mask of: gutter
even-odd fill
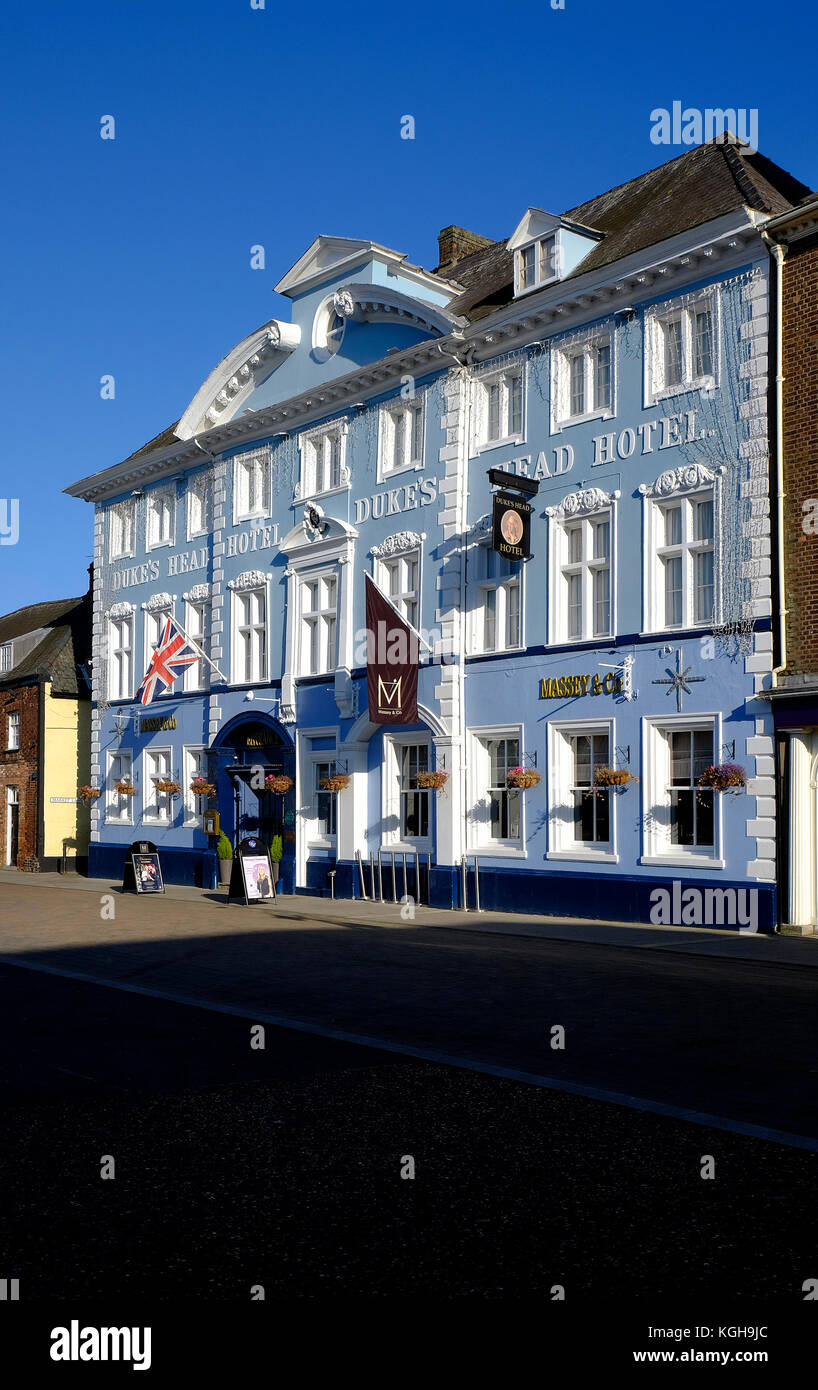
[[[772,669],[773,685],[777,686],[779,677],[787,667],[786,619],[787,615],[784,558],[784,501],[783,438],[783,264],[786,252],[784,247],[770,236],[766,229],[762,229],[761,236],[769,251],[771,262],[775,267],[774,281],[775,289],[775,327],[774,331],[775,377],[774,430],[776,527],[775,532],[778,612],[778,662]]]

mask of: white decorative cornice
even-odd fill
[[[479,542],[487,539],[491,536],[493,527],[493,519],[491,513],[485,513],[471,526],[467,532],[466,539],[472,542]]]
[[[107,612],[107,617],[111,619],[119,619],[130,615],[134,613],[135,609],[134,605],[127,601],[122,601],[113,605]]]
[[[200,583],[191,587],[190,590],[183,594],[183,598],[187,601],[199,602],[208,600],[211,595],[211,585],[208,583]]]
[[[546,513],[549,517],[564,518],[589,515],[608,507],[621,496],[619,490],[609,493],[598,487],[589,487],[569,494],[558,504],[546,507]]]
[[[703,464],[688,464],[665,471],[652,483],[643,483],[639,485],[639,493],[645,497],[653,499],[662,498],[711,486],[715,480],[715,473]]]
[[[372,547],[370,552],[374,557],[382,558],[398,555],[421,546],[423,538],[419,533],[411,531],[405,531],[388,537],[381,543]]]
[[[144,601],[141,605],[142,611],[153,612],[163,609],[171,608],[173,604],[173,596],[167,592],[159,592],[150,596],[148,600]]]
[[[248,570],[228,581],[228,587],[235,592],[240,592],[263,587],[270,576],[266,573],[259,570]]]

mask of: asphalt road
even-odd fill
[[[115,923],[101,922],[92,893],[3,887],[3,904],[25,914],[25,924],[2,929],[0,956],[120,983],[418,1049],[426,1053],[535,1075],[818,1140],[818,971],[807,966],[747,961],[630,946],[492,936],[408,923],[398,929],[313,921],[288,907],[287,914],[231,908],[203,897],[190,906],[167,900],[118,899]],[[553,1027],[565,1028],[565,1050],[551,1048]]]
[[[31,1303],[81,1297],[248,1302],[253,1285],[263,1285],[267,1298],[356,1295],[548,1299],[558,1283],[570,1301],[601,1309],[616,1300],[746,1301],[800,1310],[803,1280],[816,1275],[815,1154],[608,1104],[284,1029],[267,1028],[264,1051],[250,1048],[250,1020],[12,967],[0,967],[0,1276],[20,1279],[20,1298]],[[526,952],[525,963],[471,961],[468,950],[441,957],[446,980],[465,961],[469,986],[493,1010],[504,993],[524,986],[539,959],[542,991],[557,968]],[[405,969],[415,1018],[430,958],[401,944],[389,970]],[[115,1159],[115,1178],[102,1181],[104,1155]],[[714,1160],[714,1178],[701,1178],[703,1154]],[[415,1178],[400,1177],[407,1155],[414,1159]],[[485,1026],[468,1043],[485,1047]],[[520,1037],[509,1017],[506,1036]]]

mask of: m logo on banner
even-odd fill
[[[392,713],[401,709],[402,676],[390,682],[384,682],[382,678],[378,675],[378,706],[379,712]]]

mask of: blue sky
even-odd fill
[[[564,10],[537,4],[324,4],[251,7],[250,0],[132,0],[46,3],[6,8],[0,20],[3,198],[0,245],[5,395],[1,496],[20,498],[20,541],[0,548],[1,610],[83,591],[91,552],[91,507],[61,494],[64,485],[118,461],[179,416],[211,368],[241,337],[273,315],[290,316],[271,288],[319,232],[371,238],[434,267],[437,230],[454,221],[493,238],[508,235],[531,203],[558,213],[681,152],[650,143],[651,110],[670,106],[757,108],[761,151],[814,187],[818,184],[813,88],[816,18],[806,0],[775,10],[754,0],[724,14],[699,0],[681,9],[653,4],[566,0]],[[265,246],[266,270],[251,271],[249,247]],[[415,118],[415,140],[400,139],[400,120],[407,113]],[[100,399],[102,375],[116,377],[116,399]],[[100,118],[116,119],[116,140],[100,140]]]

